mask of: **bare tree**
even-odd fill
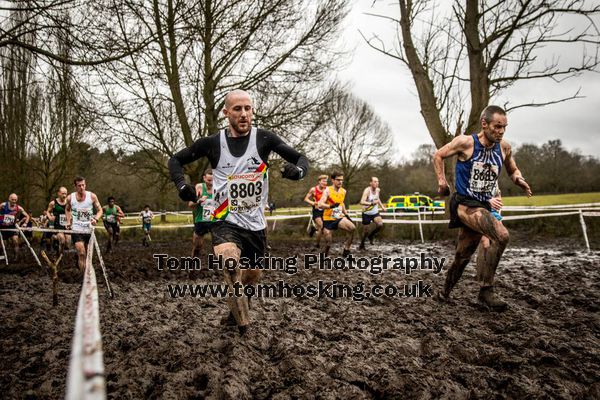
[[[79,94],[78,88],[75,84],[71,66],[64,63],[52,63],[48,66],[50,70],[39,83],[35,85],[30,94],[30,112],[27,118],[28,133],[30,137],[31,146],[29,158],[29,165],[34,179],[30,181],[32,186],[39,189],[46,203],[55,195],[56,190],[71,176],[74,165],[79,156],[74,150],[75,143],[82,140],[87,127],[90,123],[91,117],[82,105],[83,100]],[[55,52],[61,56],[68,59],[70,51],[70,44],[67,36],[58,43],[59,47]]]
[[[101,10],[105,9],[114,0],[2,0],[0,4],[0,48],[23,49],[47,60],[64,64],[86,66],[108,63],[128,56],[144,48],[152,41],[153,37],[146,37],[136,43],[131,42],[126,49],[120,46],[118,42],[111,40],[115,37],[111,19],[97,18]],[[68,56],[57,51],[56,43],[62,35],[63,40],[67,35],[73,49]],[[37,39],[33,42],[28,38],[34,34]]]
[[[364,101],[358,98],[350,92],[343,89],[335,88],[330,91],[328,99],[328,121],[324,127],[323,132],[327,145],[321,150],[344,172],[345,185],[348,189],[353,185],[356,175],[370,165],[384,162],[389,154],[392,144],[390,129],[375,113],[373,109]]]
[[[0,47],[0,172],[3,177],[1,184],[4,194],[13,191],[18,193],[22,198],[29,199],[30,188],[27,184],[28,169],[27,160],[27,146],[28,142],[27,118],[30,108],[30,91],[35,82],[35,57],[29,52],[22,48],[14,48]],[[13,25],[18,25],[20,20],[28,18],[27,12],[13,12]],[[22,36],[22,40],[34,43],[35,35],[31,32]]]
[[[365,38],[370,46],[404,63],[410,69],[418,93],[422,114],[430,134],[437,148],[449,142],[455,134],[478,131],[479,117],[492,98],[519,81],[537,79],[560,81],[576,76],[585,71],[597,71],[600,61],[598,54],[600,34],[596,25],[600,7],[581,0],[512,0],[490,1],[476,0],[454,1],[450,14],[438,17],[438,3],[428,0],[398,0],[399,18],[380,17],[390,19],[398,28],[398,46],[386,47],[386,41],[375,35]],[[580,97],[580,90],[575,90],[571,95],[556,99],[538,99],[525,104],[505,104],[507,109],[548,105]],[[560,58],[557,54],[548,60],[542,52],[552,48],[562,52],[567,49],[582,55],[575,61]],[[469,92],[470,104],[465,130],[463,114],[467,106],[462,104],[462,93]]]
[[[306,132],[314,132],[318,122],[306,120],[316,115],[324,96],[320,88],[327,79],[339,57],[332,47],[341,22],[347,11],[347,1],[328,0],[317,5],[306,0],[251,1],[247,0],[222,1],[158,0],[147,3],[127,0],[104,11],[116,17],[119,32],[116,40],[126,45],[130,42],[139,43],[143,37],[153,36],[155,40],[144,50],[111,64],[98,67],[99,96],[108,98],[103,115],[109,129],[104,130],[104,139],[120,138],[127,147],[147,152],[149,158],[166,174],[163,157],[155,157],[160,154],[169,156],[182,147],[188,146],[198,138],[216,132],[222,121],[220,115],[226,93],[235,88],[243,88],[256,94],[257,122],[299,141],[306,139]],[[202,164],[193,164],[187,171],[194,179],[198,179]]]
[[[0,170],[6,178],[2,184],[2,191],[17,191],[28,207],[39,197],[44,201],[49,200],[59,186],[65,184],[65,179],[77,156],[71,150],[74,143],[81,139],[90,119],[82,113],[81,101],[71,65],[54,61],[29,50],[26,46],[5,46],[0,48],[0,130]],[[30,9],[10,11],[10,24],[3,27],[14,33],[19,31],[19,38],[35,47],[42,38],[35,32],[22,33],[31,22],[34,12]],[[47,29],[46,33],[53,38],[52,47],[48,47],[54,54],[65,59],[71,58],[72,36],[68,34],[69,16],[65,14],[59,18],[66,24],[57,30]]]

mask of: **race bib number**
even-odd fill
[[[109,223],[115,223],[116,221],[116,216],[113,214],[109,215],[106,216],[106,221]]]
[[[498,177],[498,166],[476,161],[472,165],[470,180],[470,187],[472,192],[487,193],[491,193],[496,185]]]
[[[146,224],[150,224],[152,220],[153,219],[149,216],[145,216],[147,217],[143,217],[143,222]]]
[[[59,225],[64,226],[66,226],[66,215],[64,214],[60,214],[59,217]]]
[[[339,206],[332,209],[332,218],[336,219],[340,219],[343,217],[343,213],[341,207],[342,206]]]
[[[78,209],[76,215],[76,221],[78,222],[82,222],[86,223],[90,221],[92,217],[92,210],[90,209]]]
[[[14,225],[15,223],[15,217],[14,215],[6,214],[8,215],[4,215],[3,221],[3,225]]]
[[[203,205],[202,220],[205,221],[210,221],[215,208],[213,202],[210,200],[206,200]]]
[[[232,175],[228,176],[228,180],[227,184],[229,203],[229,213],[247,213],[261,207],[262,194],[264,185],[261,172]]]

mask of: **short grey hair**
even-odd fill
[[[502,108],[498,106],[494,105],[488,105],[482,112],[480,118],[480,120],[484,120],[487,122],[485,123],[490,123],[494,114],[506,115],[506,111]]]

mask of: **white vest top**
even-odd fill
[[[253,231],[263,230],[266,226],[264,214],[268,196],[268,182],[267,165],[261,160],[256,144],[257,130],[254,126],[249,133],[249,139],[246,151],[240,158],[232,155],[228,147],[225,129],[220,132],[220,154],[218,165],[213,170],[213,198],[215,206],[214,217],[224,220],[245,229]]]
[[[378,213],[379,212],[378,208],[379,192],[378,187],[375,192],[374,194],[369,186],[369,194],[366,200],[370,202],[374,201],[376,203],[371,206],[367,206],[364,212],[364,214],[370,215],[374,215]]]
[[[77,202],[76,191],[71,194],[72,225],[72,230],[77,232],[88,233],[91,231],[91,220],[94,215],[93,210],[93,202],[91,196],[91,192],[87,191],[85,193],[85,199],[81,202]]]
[[[142,222],[145,224],[149,224],[152,222],[152,218],[153,214],[152,211],[148,211],[142,210],[141,213]]]

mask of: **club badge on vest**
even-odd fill
[[[256,157],[252,156],[246,160],[248,172],[253,172],[259,167],[261,163]]]

